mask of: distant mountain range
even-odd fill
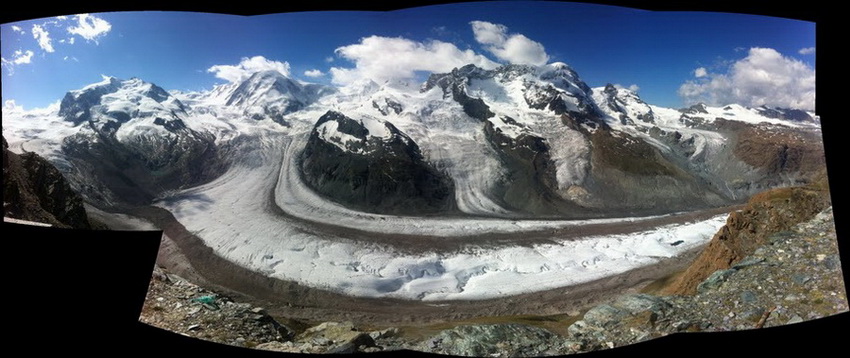
[[[470,64],[443,74],[433,74],[423,83],[361,81],[341,88],[301,82],[274,71],[257,72],[240,83],[223,84],[207,92],[173,93],[137,78],[125,80],[107,77],[101,82],[68,92],[55,113],[4,112],[4,131],[13,151],[38,151],[60,167],[73,186],[89,202],[102,207],[144,205],[175,191],[204,184],[225,173],[233,164],[234,152],[248,150],[264,136],[309,136],[297,159],[303,182],[327,200],[360,211],[391,214],[578,218],[668,213],[738,203],[750,195],[769,188],[805,183],[825,167],[819,120],[813,113],[795,109],[739,106],[711,107],[701,104],[678,110],[646,104],[635,92],[612,85],[591,89],[568,64],[556,63],[542,66],[505,65],[489,71]]]

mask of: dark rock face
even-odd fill
[[[501,199],[504,206],[521,213],[539,216],[577,213],[579,208],[572,204],[559,198],[556,192],[557,184],[554,165],[551,159],[550,147],[546,140],[533,134],[523,133],[515,138],[506,135],[496,128],[492,122],[486,121],[484,128],[485,135],[487,139],[500,155],[500,159],[507,170],[506,175],[495,190],[496,196]],[[511,125],[521,126],[510,117],[501,117],[504,122]]]
[[[21,155],[9,151],[5,138],[3,138],[3,164],[4,216],[31,221],[47,223],[57,227],[83,229],[91,229],[87,214],[83,206],[83,200],[73,190],[62,174],[51,164],[45,159],[34,153],[25,153]]]
[[[369,134],[369,130],[359,121],[349,118],[338,112],[329,111],[318,120],[303,153],[301,169],[306,182],[317,192],[345,205],[369,212],[384,213],[422,214],[446,211],[453,209],[453,185],[446,175],[438,171],[426,162],[415,143],[391,124],[386,122],[381,123],[390,134],[389,139]],[[336,134],[350,136],[348,141],[333,139]]]
[[[816,120],[810,115],[805,111],[796,109],[780,108],[770,108],[763,106],[755,109],[762,115],[769,118],[774,118],[784,120],[788,120],[798,122],[815,122]]]
[[[693,105],[685,109],[681,109],[680,112],[687,114],[708,114],[708,112],[705,104],[703,103],[700,103]]]
[[[383,98],[382,105],[373,100],[371,105],[380,112],[384,116],[388,115],[391,111],[396,114],[400,114],[403,110],[403,105],[389,98]]]
[[[171,137],[159,136],[137,137],[135,141],[121,142],[115,138],[114,131],[102,130],[94,138],[78,134],[65,139],[62,148],[77,170],[76,175],[81,177],[79,181],[86,183],[84,190],[86,195],[96,201],[103,200],[97,204],[111,205],[109,197],[131,204],[146,204],[156,196],[165,191],[201,184],[223,173],[227,163],[220,157],[212,137],[181,126],[182,121],[163,122],[166,128],[178,135]],[[97,184],[90,179],[96,178]]]
[[[466,90],[469,80],[474,79],[481,79],[492,78],[494,72],[481,69],[474,65],[469,64],[460,68],[456,68],[449,73],[443,74],[432,74],[421,89],[425,91],[435,87],[440,87],[443,91],[444,97],[451,96],[453,100],[460,104],[466,114],[473,118],[483,121],[495,115],[490,111],[488,106],[479,98],[473,98],[468,95]]]

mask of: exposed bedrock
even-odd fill
[[[449,178],[425,161],[416,143],[390,123],[373,119],[355,120],[337,112],[329,111],[318,120],[303,151],[301,167],[305,182],[319,193],[339,203],[359,210],[376,213],[409,214],[445,213],[454,210],[453,183]]]

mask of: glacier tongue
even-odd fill
[[[287,213],[306,221],[315,221],[370,231],[399,234],[452,236],[547,229],[615,220],[558,221],[404,217],[361,213],[319,199],[300,182],[291,159],[305,140],[302,135],[294,138],[269,132],[243,144],[247,146],[228,172],[212,182],[177,194],[157,204],[172,212],[189,231],[198,232],[201,239],[223,256],[245,267],[280,279],[296,281],[309,286],[362,297],[391,297],[422,300],[481,299],[578,284],[652,263],[704,244],[725,221],[725,216],[720,216],[701,222],[665,227],[637,234],[603,236],[564,241],[553,237],[550,244],[513,247],[484,248],[468,247],[457,251],[436,253],[406,254],[391,247],[374,244],[357,244],[343,237],[316,236],[306,223],[275,214],[267,205],[277,205]],[[268,195],[273,189],[275,194],[273,203]],[[670,243],[680,240],[685,242],[674,246]]]

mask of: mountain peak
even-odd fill
[[[72,122],[76,125],[92,119],[94,114],[125,113],[118,116],[124,121],[128,120],[132,111],[138,115],[160,111],[171,112],[185,112],[185,106],[164,89],[152,83],[144,81],[136,77],[124,81],[112,76],[103,76],[103,81],[86,86],[82,89],[69,91],[60,103],[59,115]],[[151,101],[162,105],[142,104],[147,101]],[[156,109],[163,106],[169,109],[162,108]]]

